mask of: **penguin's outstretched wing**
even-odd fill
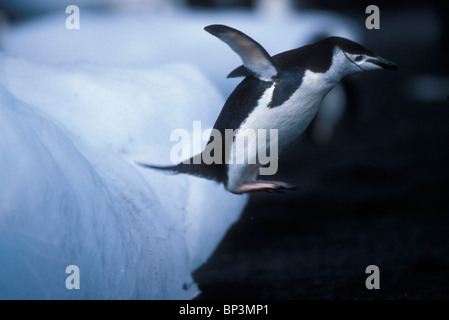
[[[240,56],[247,71],[263,81],[274,81],[272,80],[278,76],[278,69],[275,62],[263,47],[254,40],[243,33],[237,30],[224,25],[210,25],[204,28],[206,31],[217,37],[228,45]],[[243,76],[244,73],[241,68],[238,76]],[[235,75],[231,75],[229,76],[234,77]]]

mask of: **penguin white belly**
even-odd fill
[[[260,154],[269,155],[270,143],[280,152],[302,134],[314,117],[323,98],[333,85],[324,80],[321,73],[321,75],[308,71],[306,71],[300,86],[282,105],[271,108],[268,107],[272,99],[276,84],[273,84],[262,96],[259,100],[257,105],[240,127],[235,137],[228,161],[228,188],[232,189],[236,187],[244,181],[252,181],[256,179],[259,172],[258,168],[261,166],[259,159]],[[266,141],[257,141],[257,139],[246,139],[245,144],[238,143],[239,139],[248,138],[248,132],[253,132],[257,135],[259,128],[266,132]],[[270,129],[277,129],[277,138],[270,135]]]

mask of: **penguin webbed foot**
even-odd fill
[[[295,186],[284,182],[276,181],[268,181],[256,180],[258,181],[249,182],[242,185],[238,187],[237,193],[246,193],[251,192],[264,191],[272,193],[284,193],[287,189],[292,191],[297,189]]]

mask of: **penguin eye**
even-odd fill
[[[364,57],[360,55],[356,57],[355,60],[357,62],[361,61],[363,58]]]

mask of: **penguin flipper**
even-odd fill
[[[246,69],[256,77],[263,81],[267,82],[272,81],[278,74],[278,69],[273,59],[261,45],[245,34],[237,30],[224,25],[210,25],[203,28],[208,32],[217,37],[231,47],[241,58]]]

